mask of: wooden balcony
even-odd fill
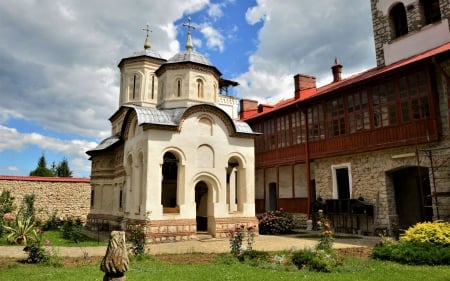
[[[329,138],[325,140],[317,141],[313,141],[309,143],[309,149],[310,159],[312,159],[363,152],[409,145],[419,144],[438,140],[439,136],[438,125],[436,120],[429,119],[427,120],[419,120],[412,123],[402,125],[379,128],[360,132],[343,136]],[[306,155],[306,145],[302,144],[265,152],[256,153],[256,166],[261,167],[305,161]]]

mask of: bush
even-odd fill
[[[51,230],[60,230],[63,224],[64,224],[64,220],[60,218],[57,217],[56,213],[53,213],[47,220],[44,224],[43,223],[42,229],[46,231]]]
[[[308,249],[296,251],[292,254],[292,262],[299,270],[306,269],[311,271],[326,272],[330,272],[338,266],[342,265],[342,261],[335,251],[328,251]]]
[[[406,241],[403,241],[398,243],[383,244],[372,249],[371,257],[375,259],[395,261],[400,263],[414,265],[450,265],[450,246],[437,246],[431,243],[425,242],[426,243]]]
[[[294,227],[294,223],[293,218],[291,214],[283,211],[284,210],[278,210],[274,211],[268,211],[262,214],[257,216],[259,223],[259,234],[281,234],[290,233]]]
[[[434,222],[429,222],[419,223],[411,227],[405,231],[400,240],[403,241],[422,243],[429,243],[438,246],[450,246],[450,223],[442,221],[436,221]]]
[[[75,219],[71,218],[67,218],[69,219],[64,220],[61,226],[60,225],[60,230],[62,233],[63,238],[70,240],[76,243],[83,241],[84,237],[82,233],[83,227],[81,220],[79,218]]]
[[[139,225],[135,225],[130,227],[130,231],[128,236],[127,239],[132,245],[129,249],[130,252],[135,256],[140,256],[145,254],[145,233],[143,227]]]

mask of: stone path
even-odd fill
[[[149,253],[153,255],[164,254],[201,253],[224,253],[230,251],[228,239],[218,239],[200,235],[197,240],[184,241],[180,242],[153,244],[148,246]],[[307,247],[316,245],[319,239],[299,238],[294,235],[279,236],[265,235],[260,235],[255,238],[253,246],[255,250],[273,251],[288,250],[293,247],[300,249]],[[65,257],[77,257],[104,256],[106,250],[106,246],[101,246],[97,247],[50,247],[58,256]],[[334,243],[334,248],[372,247],[379,241],[379,237],[371,237],[363,236],[360,238],[336,239]],[[28,256],[23,250],[23,246],[2,246],[0,249],[0,257],[24,258]]]

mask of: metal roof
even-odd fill
[[[188,49],[188,50],[178,53],[168,60],[167,63],[173,63],[188,62],[192,62],[210,66],[213,66],[209,60],[207,58],[191,49]]]

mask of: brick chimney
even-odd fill
[[[295,99],[301,98],[300,97],[301,91],[309,89],[316,88],[316,79],[314,76],[310,76],[302,74],[298,74],[294,76],[295,95]]]
[[[334,65],[331,67],[333,76],[333,82],[336,82],[342,80],[342,69],[344,67],[340,64],[339,63],[337,58],[335,58]]]
[[[241,99],[240,102],[240,117],[241,119],[246,118],[257,113],[258,113],[258,101],[247,99]]]

